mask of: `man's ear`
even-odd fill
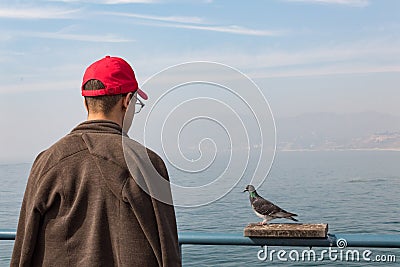
[[[122,103],[124,111],[125,110],[128,108],[130,101],[132,98],[133,93],[128,93],[123,99]]]
[[[84,99],[84,105],[87,112],[89,112],[88,106],[87,103],[85,96]]]

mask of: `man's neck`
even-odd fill
[[[112,114],[107,115],[100,113],[89,113],[87,119],[88,121],[95,120],[106,120],[114,122],[118,124],[122,129],[123,119],[120,118],[111,113]]]

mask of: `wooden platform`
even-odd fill
[[[299,224],[295,223],[291,224],[273,224],[261,225],[254,223],[247,225],[244,229],[244,236],[249,237],[265,237],[272,238],[270,237],[283,238],[326,238],[328,230],[328,224]]]

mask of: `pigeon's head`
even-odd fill
[[[256,190],[254,186],[252,185],[247,185],[244,191],[242,192],[246,192],[247,191],[251,193],[251,192],[255,192]]]

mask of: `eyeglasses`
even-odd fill
[[[136,114],[140,112],[145,105],[139,98],[138,99],[136,95],[135,111],[134,113]],[[133,94],[132,93],[131,100],[134,95],[135,94]]]

